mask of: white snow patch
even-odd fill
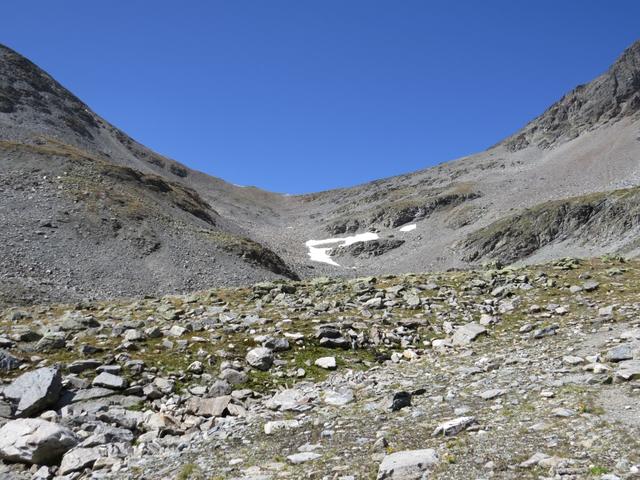
[[[416,224],[410,224],[399,228],[399,231],[404,232],[409,232],[414,230],[418,227],[417,226]]]
[[[379,238],[378,234],[373,232],[367,232],[352,236],[339,238],[333,238],[321,240],[308,240],[305,244],[309,250],[308,254],[311,260],[336,266],[341,266],[331,258],[328,252],[333,248],[341,246],[347,246],[359,242],[374,240]],[[327,247],[324,245],[332,245]]]

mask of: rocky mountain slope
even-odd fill
[[[640,335],[638,291],[640,263],[609,257],[590,261],[565,259],[542,265],[473,271],[263,283],[247,288],[214,289],[181,296],[76,304],[54,304],[6,309],[1,315],[0,360],[4,381],[0,397],[0,477],[15,479],[217,479],[270,480],[289,478],[406,480],[487,478],[510,479],[632,479],[640,477],[639,419]]]
[[[157,291],[182,291],[218,284],[235,284],[283,276],[293,278],[298,277],[275,252],[252,239],[231,217],[241,217],[244,199],[229,194],[231,188],[223,182],[192,171],[143,147],[90,111],[84,104],[32,63],[6,47],[0,47],[0,182],[3,192],[0,209],[5,227],[0,234],[2,253],[0,260],[0,303],[29,302],[35,299],[53,299],[140,294]],[[259,215],[268,205],[266,192],[251,199],[252,215]],[[226,212],[226,207],[216,201],[217,196],[233,199],[233,215],[222,216],[211,204]],[[214,193],[204,196],[184,179],[192,175],[197,178],[192,184],[214,186],[199,189]]]
[[[569,255],[590,256],[613,252],[633,256],[639,254],[637,188],[640,184],[640,42],[634,44],[599,78],[572,91],[514,135],[486,151],[424,170],[350,188],[297,196],[288,196],[231,185],[153,152],[105,121],[38,67],[6,47],[0,47],[0,181],[3,187],[0,210],[6,226],[0,230],[0,302],[6,305],[45,300],[100,298],[147,293],[186,292],[215,285],[240,285],[273,278],[308,278],[321,275],[346,277],[467,267],[490,261],[531,263]],[[372,235],[343,240],[367,232]]]

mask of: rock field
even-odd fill
[[[589,260],[565,259],[539,265],[516,268],[490,264],[479,270],[340,279],[318,278],[310,280],[261,283],[251,287],[208,290],[186,295],[7,308],[1,315],[0,360],[3,381],[0,399],[0,479],[236,479],[251,480],[315,478],[331,480],[394,479],[629,479],[640,478],[640,295],[640,262],[614,257]]]

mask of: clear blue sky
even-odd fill
[[[152,1],[22,0],[3,3],[1,41],[36,62],[92,107],[99,114],[151,148],[191,166],[237,184],[255,185],[274,191],[300,193],[350,185],[426,167],[484,149],[518,129],[575,85],[587,82],[607,68],[623,49],[640,37],[640,3],[636,0],[437,1],[419,0],[304,0]]]

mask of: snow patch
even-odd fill
[[[410,224],[399,228],[399,231],[404,232],[409,232],[414,230],[418,227],[417,226],[416,224]]]
[[[365,233],[357,234],[353,236],[320,240],[308,240],[305,244],[309,250],[308,254],[311,260],[336,266],[341,266],[330,257],[329,252],[332,248],[351,245],[355,243],[373,240],[375,240],[379,238],[378,234],[373,232],[367,232]]]

